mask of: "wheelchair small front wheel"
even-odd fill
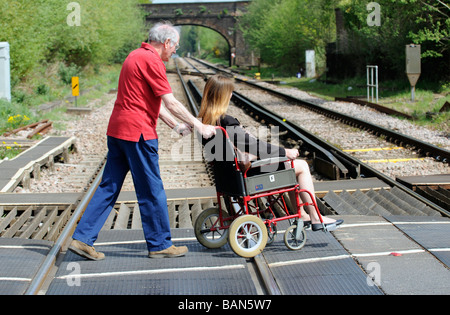
[[[259,218],[253,215],[244,215],[235,219],[232,223],[229,230],[229,244],[234,252],[241,257],[250,258],[255,256],[262,252],[266,245],[268,237],[267,229],[263,221]]]
[[[297,225],[291,225],[285,232],[284,236],[284,240],[286,247],[287,247],[291,250],[298,250],[302,248],[305,245],[306,241],[306,232],[304,228],[303,228],[299,231],[297,231]]]
[[[209,208],[200,213],[194,224],[194,232],[197,239],[202,245],[210,249],[220,248],[226,244],[228,240],[228,228],[224,228],[220,226],[219,212],[219,208]],[[228,214],[224,211],[222,211],[222,219],[228,218]],[[228,226],[230,221],[224,221],[224,226]]]

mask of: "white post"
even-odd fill
[[[309,78],[315,77],[316,73],[315,72],[315,51],[313,50],[306,50],[306,77]]]
[[[5,99],[11,102],[11,89],[10,68],[10,55],[9,51],[10,51],[8,42],[0,42],[0,99]]]
[[[375,89],[376,97],[376,101],[378,104],[378,66],[372,66],[368,65],[366,66],[367,72],[367,101],[371,100],[373,103],[374,95],[374,87]],[[374,77],[374,73],[375,75],[375,80]]]

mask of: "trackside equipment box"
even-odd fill
[[[10,64],[10,48],[8,42],[0,42],[0,99],[5,99],[11,102],[11,97]]]

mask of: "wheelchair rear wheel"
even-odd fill
[[[208,208],[201,213],[197,218],[194,225],[194,232],[197,239],[202,245],[208,248],[212,249],[219,248],[226,244],[228,240],[228,236],[229,228],[221,229],[219,217],[219,208]],[[222,213],[222,218],[226,218],[230,216],[223,210]],[[230,221],[224,221],[224,226],[228,226]]]
[[[242,257],[249,258],[253,257],[262,252],[266,245],[268,237],[267,229],[263,221],[259,218],[253,215],[244,215],[235,219],[232,223],[229,230],[229,242],[232,249],[236,254]]]
[[[303,228],[299,231],[297,231],[297,225],[291,225],[286,231],[284,236],[284,240],[286,247],[287,247],[291,250],[298,250],[302,248],[305,245],[306,241],[306,232],[304,228]]]

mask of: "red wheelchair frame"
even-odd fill
[[[306,233],[301,216],[301,206],[314,206],[322,225],[323,221],[314,196],[310,191],[300,188],[295,178],[294,161],[284,157],[254,161],[250,167],[244,171],[240,169],[237,154],[233,154],[235,161],[230,161],[237,176],[241,176],[245,187],[242,195],[230,196],[227,192],[221,191],[216,183],[224,178],[215,178],[218,207],[206,209],[197,218],[194,225],[194,232],[199,242],[207,248],[219,248],[228,242],[235,253],[243,257],[253,257],[262,252],[267,243],[272,243],[277,232],[277,222],[288,220],[290,225],[285,232],[284,237],[285,245],[292,250],[300,250],[306,242]],[[249,193],[248,181],[253,177],[248,175],[249,171],[255,168],[288,162],[291,168],[286,169],[281,176],[288,176],[289,178],[283,187],[272,189],[258,193]],[[290,214],[288,202],[285,198],[285,194],[293,192],[296,199]],[[310,195],[311,202],[301,202],[299,195],[302,191]],[[226,130],[221,127],[215,127],[223,132],[228,146],[232,144]],[[263,174],[261,180],[267,180],[266,176],[279,176],[277,171]],[[227,212],[223,208],[221,200],[224,201]],[[268,202],[264,203],[265,198]]]

